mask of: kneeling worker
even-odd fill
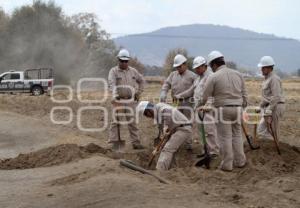
[[[164,134],[170,134],[170,138],[165,145],[162,150],[159,157],[156,167],[157,170],[166,170],[170,169],[174,154],[184,142],[188,139],[192,137],[192,125],[186,117],[178,110],[176,108],[164,103],[153,104],[147,101],[141,101],[137,107],[138,112],[149,118],[153,118],[156,123],[158,124],[159,128],[164,130]]]

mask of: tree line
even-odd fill
[[[109,34],[100,26],[96,15],[91,13],[81,13],[71,16],[65,15],[62,9],[52,1],[46,2],[37,0],[33,2],[32,5],[25,5],[14,10],[11,14],[7,14],[4,10],[0,8],[0,72],[11,70],[24,70],[30,68],[50,67],[54,69],[56,82],[66,84],[75,83],[80,77],[106,77],[110,68],[117,64],[116,56],[120,48],[117,47]],[[168,53],[165,59],[165,63],[163,67],[145,66],[134,56],[130,64],[146,75],[162,75],[166,76],[173,70],[172,65],[174,56],[178,53],[185,55],[188,59],[188,63],[191,69],[193,57],[190,57],[185,49],[179,48],[175,48]],[[248,70],[240,68],[233,62],[227,62],[231,67],[248,73]]]
[[[72,83],[82,77],[106,77],[110,68],[116,65],[116,56],[119,49],[115,44],[108,33],[102,29],[98,22],[96,15],[91,13],[80,13],[72,16],[68,16],[63,13],[62,9],[53,2],[34,1],[32,5],[25,5],[14,10],[10,15],[0,8],[0,72],[11,70],[24,70],[30,68],[50,67],[54,68],[56,83]],[[131,63],[142,71],[145,67],[134,57]]]

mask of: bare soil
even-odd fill
[[[192,165],[199,159],[195,156],[201,152],[201,145],[195,144],[192,154],[181,148],[177,154],[172,169],[166,172],[159,172],[150,167],[150,171],[168,180],[171,184],[165,185],[160,183],[153,177],[130,170],[119,165],[119,159],[123,158],[131,160],[143,167],[147,168],[148,159],[152,148],[152,139],[156,137],[157,130],[152,121],[143,118],[140,123],[142,143],[148,148],[141,151],[133,150],[129,142],[122,152],[116,153],[108,150],[106,142],[109,131],[92,133],[79,131],[77,127],[76,113],[72,123],[64,126],[51,124],[49,114],[53,106],[63,105],[68,106],[76,112],[79,107],[86,106],[75,99],[67,104],[54,104],[48,96],[35,97],[27,95],[0,95],[0,207],[113,207],[179,207],[238,207],[259,208],[288,207],[295,208],[300,207],[300,110],[300,82],[296,80],[286,80],[283,84],[287,100],[287,109],[281,127],[280,147],[282,154],[277,154],[273,141],[269,140],[262,140],[258,141],[261,148],[252,152],[245,141],[245,149],[248,162],[246,168],[236,169],[230,173],[221,171],[216,168],[209,169],[197,168]],[[81,124],[87,127],[97,127],[105,122],[104,114],[96,111],[90,111],[85,114]],[[247,84],[251,104],[258,104],[260,97],[260,81],[250,81]],[[147,87],[142,99],[151,98],[159,95],[159,85],[152,84]],[[128,140],[128,130],[122,126],[122,139]],[[63,112],[59,112],[56,118],[63,119],[68,118]],[[110,108],[110,104],[107,102],[100,105]],[[57,96],[65,97],[65,93],[61,93]],[[93,94],[85,96],[93,98]],[[251,133],[252,126],[248,126]]]

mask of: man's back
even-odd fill
[[[175,128],[183,124],[190,124],[189,120],[188,120],[184,114],[183,114],[178,110],[172,106],[169,105],[165,103],[159,103],[155,105],[155,107],[157,111],[157,116],[160,118],[155,118],[159,120],[159,124],[161,119],[164,120],[164,125],[165,125],[169,126],[170,130]]]
[[[204,97],[210,97],[210,96],[214,97],[214,106],[219,107],[229,105],[237,105],[242,106],[244,101],[246,103],[246,93],[244,80],[241,74],[238,72],[226,67],[227,66],[220,66],[216,72],[209,77],[205,86]]]

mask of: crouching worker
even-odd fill
[[[170,169],[174,154],[178,150],[180,146],[186,142],[186,140],[192,137],[192,125],[186,117],[178,110],[176,108],[164,103],[153,104],[147,101],[141,101],[137,107],[138,113],[150,118],[154,119],[154,122],[158,124],[159,129],[163,129],[164,135],[169,134],[169,140],[167,141],[160,154],[158,160],[156,167],[157,170],[166,170]]]

